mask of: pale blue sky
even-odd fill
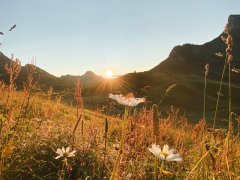
[[[2,51],[9,57],[12,53],[21,60],[23,64],[29,63],[31,55],[37,57],[37,65],[43,69],[57,76],[66,74],[79,75],[83,74],[86,70],[91,70],[100,75],[103,75],[107,69],[113,69],[115,75],[124,74],[136,70],[137,72],[148,70],[155,66],[167,57],[174,46],[188,43],[201,44],[211,40],[219,35],[222,31],[230,14],[240,14],[240,0],[233,0],[0,0],[1,4],[0,17],[0,31],[4,32],[8,30],[13,24],[17,24],[17,28],[6,36]]]

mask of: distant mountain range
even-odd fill
[[[166,110],[172,105],[178,107],[183,111],[187,112],[194,120],[200,120],[203,104],[203,96],[205,65],[209,62],[209,74],[207,82],[207,117],[211,122],[213,114],[222,71],[224,65],[226,44],[222,40],[221,36],[225,36],[224,32],[211,41],[201,45],[186,44],[174,47],[170,53],[169,57],[153,68],[147,71],[136,73],[130,73],[114,79],[107,79],[96,75],[90,71],[79,77],[83,87],[83,97],[99,96],[107,99],[108,93],[113,92],[124,93],[132,92],[137,96],[146,96],[148,101],[158,103],[163,96],[167,88],[173,84],[177,84],[176,88],[172,89],[167,95],[161,103],[160,107]],[[66,75],[60,77],[56,77],[41,69],[37,68],[36,74],[40,87],[46,91],[51,85],[55,91],[62,91],[67,89],[73,91],[77,76]],[[240,68],[240,15],[229,15],[228,22],[233,39],[233,57],[232,68]],[[239,112],[240,108],[240,74],[231,73],[232,87],[232,103],[234,112]],[[227,117],[228,102],[227,104],[228,94],[228,72],[225,73],[222,95],[220,105],[220,111],[219,116],[222,121]],[[3,66],[11,60],[0,52],[0,80],[7,82],[8,77]],[[26,65],[22,70],[18,79],[18,85],[21,89],[26,73]]]

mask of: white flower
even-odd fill
[[[109,94],[109,98],[116,100],[118,103],[126,106],[136,106],[140,103],[145,102],[145,98],[135,98],[133,95],[129,96],[123,96],[122,94],[118,95]]]
[[[236,73],[240,73],[240,69],[239,68],[237,69],[238,68],[233,68],[232,71]]]
[[[70,152],[70,147],[67,147],[66,150],[63,146],[62,149],[58,148],[56,152],[58,155],[58,156],[54,158],[56,159],[60,159],[58,158],[62,157],[66,158],[75,156],[76,150],[74,150]]]
[[[182,161],[182,159],[179,154],[175,154],[173,153],[177,150],[174,149],[170,149],[169,151],[169,147],[168,145],[164,145],[162,151],[159,145],[152,144],[152,148],[149,148],[147,149],[157,157],[162,160],[171,161]]]

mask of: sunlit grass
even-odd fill
[[[79,177],[84,179],[88,176],[95,178],[110,178],[117,155],[120,150],[119,144],[121,137],[121,118],[117,117],[110,117],[96,111],[84,110],[82,120],[84,125],[82,133],[81,126],[78,126],[75,133],[74,150],[76,150],[75,156],[68,159],[67,164],[64,161],[64,169],[62,159],[56,159],[56,149],[63,147],[72,147],[72,133],[75,127],[77,121],[76,116],[76,109],[65,104],[58,99],[54,100],[48,100],[47,95],[37,94],[33,95],[31,99],[26,113],[23,114],[22,104],[27,100],[24,97],[24,92],[13,92],[8,108],[4,108],[7,96],[7,92],[3,91],[0,96],[1,118],[3,124],[2,155],[2,176],[8,179],[13,179],[16,177],[25,179],[39,177],[49,179],[61,176],[74,178]],[[202,121],[195,125],[188,124],[186,117],[174,110],[165,118],[159,118],[159,128],[158,141],[161,147],[166,144],[177,149],[183,161],[178,163],[170,162],[164,164],[162,171],[157,174],[163,178],[188,178],[192,179],[200,177],[204,179],[209,178],[227,178],[229,175],[225,173],[230,172],[233,179],[239,177],[240,161],[239,163],[240,153],[239,149],[240,141],[235,135],[227,151],[224,141],[226,135],[223,130],[208,132],[206,122]],[[125,137],[124,150],[116,176],[122,179],[126,178],[131,179],[149,179],[153,178],[154,172],[154,158],[148,150],[154,142],[154,136],[153,115],[153,110],[144,108],[134,113],[128,115],[127,132]],[[108,131],[107,140],[105,143],[105,119],[108,118]],[[227,162],[224,154],[228,152],[230,153]],[[6,136],[11,130],[11,136]],[[107,152],[105,149],[106,142]]]

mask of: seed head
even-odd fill
[[[226,42],[226,37],[222,35],[221,38],[223,42]]]
[[[227,55],[230,55],[232,53],[232,49],[228,46],[226,50]]]
[[[171,85],[166,89],[166,93],[168,93],[169,92],[177,86],[177,84],[173,84]]]
[[[226,40],[226,44],[229,46],[233,45],[232,44],[232,38],[230,34],[228,34],[228,36]]]
[[[16,24],[12,26],[9,30],[10,31],[11,31],[16,28]]]
[[[228,56],[227,63],[231,63],[233,59],[233,56],[231,54]]]
[[[224,31],[226,34],[230,34],[231,33],[231,29],[233,28],[231,28],[229,23],[228,22],[225,26]]]
[[[207,76],[209,72],[209,66],[208,62],[205,66],[205,75]]]

